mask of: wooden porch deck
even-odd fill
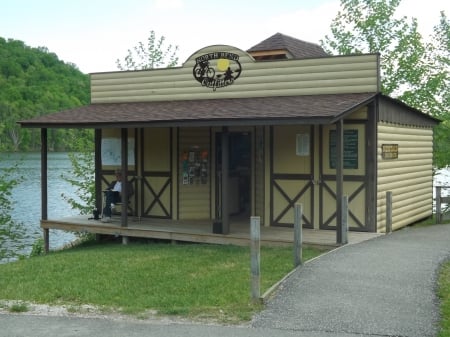
[[[120,216],[112,218],[111,223],[103,223],[99,220],[88,219],[88,216],[77,216],[46,220],[41,220],[41,227],[45,229],[56,229],[75,232],[83,232],[130,237],[157,239],[202,243],[219,244],[228,244],[245,246],[250,244],[250,221],[231,221],[229,234],[214,234],[212,230],[212,221],[178,221],[128,217],[128,227],[120,227]],[[277,227],[263,227],[261,229],[261,245],[282,245],[293,243],[293,228]],[[303,241],[304,245],[336,247],[336,232],[332,230],[323,230],[303,229]],[[377,233],[349,232],[348,237],[349,245],[374,238],[382,235]]]

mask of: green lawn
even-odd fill
[[[161,314],[173,314],[194,317],[210,317],[227,321],[238,321],[250,319],[253,313],[262,306],[251,302],[250,293],[250,248],[244,247],[199,244],[133,243],[125,246],[117,243],[94,244],[90,243],[77,247],[0,266],[0,299],[25,301],[50,304],[62,304],[72,306],[87,304],[98,306],[107,310],[112,308],[123,313],[141,315],[147,310],[156,310]],[[264,246],[261,250],[261,294],[282,278],[292,269],[292,248],[286,247],[268,248]],[[316,249],[304,249],[303,256],[305,260],[321,254],[323,251]]]

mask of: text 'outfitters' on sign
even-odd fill
[[[214,52],[206,54],[200,56],[195,59],[196,63],[193,69],[193,76],[202,86],[210,88],[214,91],[218,88],[226,87],[234,83],[235,80],[240,76],[242,69],[239,60],[239,55],[228,52]]]

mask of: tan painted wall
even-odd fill
[[[301,125],[297,126],[274,126],[274,144],[273,165],[274,173],[299,174],[310,174],[312,169],[311,160],[312,155],[300,156],[296,155],[296,138],[297,134],[306,134],[310,136],[309,141],[312,142],[311,135],[311,130],[309,125]]]
[[[364,55],[344,56],[299,60],[290,60],[263,62],[255,62],[251,56],[242,50],[229,46],[216,45],[204,48],[192,55],[182,67],[150,70],[144,71],[135,71],[100,73],[91,74],[91,103],[106,103],[208,99],[255,97],[345,93],[374,92],[378,91],[377,55]],[[195,58],[208,53],[226,51],[238,54],[242,69],[241,75],[233,84],[214,91],[210,88],[203,87],[193,78],[193,68],[195,64]]]
[[[392,217],[393,229],[397,229],[432,215],[432,163],[433,131],[429,128],[420,128],[396,125],[387,123],[379,123],[378,131],[377,155],[378,159],[377,198],[377,228],[379,232],[384,232],[386,223],[386,191],[392,191],[393,197],[393,206]],[[381,150],[382,144],[398,144],[398,159],[383,159]]]
[[[170,137],[170,128],[150,128],[144,129],[144,159],[144,171],[170,171],[170,155],[171,151],[170,146],[171,142]]]

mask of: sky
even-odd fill
[[[141,42],[146,42],[151,30],[155,31],[157,37],[165,36],[166,45],[171,44],[179,48],[178,55],[180,65],[198,50],[210,45],[223,44],[246,50],[278,32],[309,42],[318,43],[327,34],[332,20],[339,10],[339,0],[220,0],[124,0],[0,0],[0,37],[22,41],[30,47],[46,47],[63,61],[73,63],[84,73],[117,71],[116,59],[123,60],[128,51]],[[424,37],[431,35],[433,26],[439,22],[439,14],[443,9],[450,18],[450,0],[402,0],[397,13],[418,19],[420,31]]]

